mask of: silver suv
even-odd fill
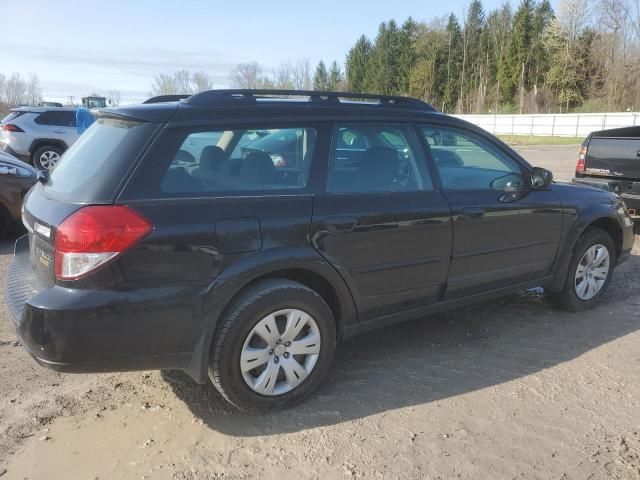
[[[0,149],[21,159],[32,164],[40,170],[49,170],[60,158],[63,152],[75,142],[79,135],[76,126],[76,108],[21,107],[13,109],[0,123]]]

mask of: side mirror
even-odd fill
[[[553,176],[552,172],[546,169],[538,167],[534,167],[531,174],[531,182],[532,188],[537,189],[542,189],[547,187],[551,184],[553,180]]]

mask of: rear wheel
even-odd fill
[[[240,409],[255,412],[264,411],[285,406],[301,400],[315,390],[327,373],[335,351],[336,337],[335,323],[330,309],[320,295],[303,285],[289,280],[272,279],[261,282],[248,290],[231,306],[213,342],[209,370],[209,376],[216,387],[227,400]]]
[[[598,228],[589,228],[578,241],[572,256],[563,289],[559,292],[548,292],[547,295],[554,304],[569,311],[581,311],[593,307],[600,299],[606,290],[611,280],[613,269],[616,259],[615,245],[610,235],[606,232]]]
[[[51,169],[60,159],[63,153],[61,148],[57,146],[51,145],[46,145],[48,146],[43,146],[37,149],[33,155],[32,160],[35,167],[43,171],[47,171]]]

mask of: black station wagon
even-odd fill
[[[286,405],[311,393],[327,373],[338,341],[362,331],[539,285],[554,303],[574,311],[591,307],[608,287],[614,267],[628,257],[633,243],[632,223],[622,202],[610,193],[588,187],[552,182],[551,172],[531,166],[508,146],[475,126],[440,113],[417,99],[343,93],[221,90],[200,93],[185,99],[163,97],[143,105],[102,109],[93,125],[67,152],[47,178],[44,174],[25,200],[23,221],[30,233],[17,241],[15,258],[7,278],[6,295],[22,344],[40,364],[64,373],[146,369],[182,369],[198,383],[212,382],[227,400],[243,410],[257,411]]]

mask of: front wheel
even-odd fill
[[[601,298],[610,283],[616,260],[616,252],[612,237],[606,232],[598,228],[590,228],[580,238],[575,246],[563,288],[560,292],[547,292],[548,296],[553,303],[564,309],[571,311],[581,311],[593,307]]]
[[[254,412],[265,411],[286,406],[301,400],[316,389],[328,372],[335,351],[336,339],[336,328],[330,308],[319,294],[298,282],[282,279],[274,279],[260,282],[245,292],[228,310],[213,342],[208,374],[215,386],[228,401],[242,410]]]

